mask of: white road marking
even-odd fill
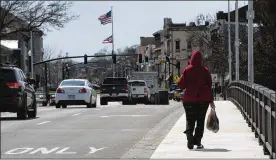
[[[83,113],[77,113],[71,116],[76,116],[81,114]]]
[[[76,152],[65,152],[71,147],[67,147],[55,153],[58,154],[76,154]]]
[[[140,117],[151,116],[149,115],[104,115],[106,116],[101,116],[101,118],[112,117]]]
[[[50,153],[59,154],[76,154],[76,152],[68,151],[70,148],[71,147],[60,148],[62,147],[57,147],[49,149],[45,148],[47,147],[36,148],[38,149],[26,147],[21,147],[23,148],[15,148],[8,151],[3,154],[7,154],[10,155],[25,154],[23,153],[28,154],[26,153],[31,154],[52,154]],[[93,147],[89,147],[90,150],[88,154],[92,154],[97,152],[98,151],[108,148],[108,147],[97,148]]]
[[[97,149],[93,147],[88,147],[90,148],[90,152],[87,154],[92,154],[96,152],[104,149],[108,147],[104,147]]]
[[[49,121],[46,121],[42,122],[35,125],[40,125],[51,122]]]
[[[44,148],[39,148],[29,153],[30,154],[34,154],[38,152],[41,152],[43,154],[48,154],[53,152],[59,149],[59,147],[54,148],[49,150],[48,149],[43,147]]]
[[[26,153],[32,150],[33,148],[24,147],[22,148],[18,148],[12,149],[4,153],[5,154],[13,155],[16,154],[21,154]]]

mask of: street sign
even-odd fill
[[[176,74],[176,76],[174,76],[174,83],[178,83],[179,78]]]
[[[158,56],[158,59],[161,64],[165,62],[166,62],[166,56],[164,55],[160,55],[162,56]]]

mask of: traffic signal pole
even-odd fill
[[[46,102],[48,103],[49,98],[48,95],[49,94],[48,89],[48,72],[47,63],[45,63],[44,66],[44,75],[45,73],[44,77],[45,77],[44,83],[45,87],[44,85],[45,90],[45,94]]]

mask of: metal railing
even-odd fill
[[[263,146],[263,150],[265,155],[269,155],[270,159],[276,159],[276,92],[269,89],[263,86],[245,81],[234,81],[228,85],[226,91],[226,95],[227,99],[231,101],[238,107],[252,131],[255,133],[255,137],[258,138],[259,145]]]

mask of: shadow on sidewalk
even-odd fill
[[[227,149],[221,148],[214,148],[210,149],[206,148],[204,149],[194,149],[193,151],[207,152],[227,152],[232,151]]]

